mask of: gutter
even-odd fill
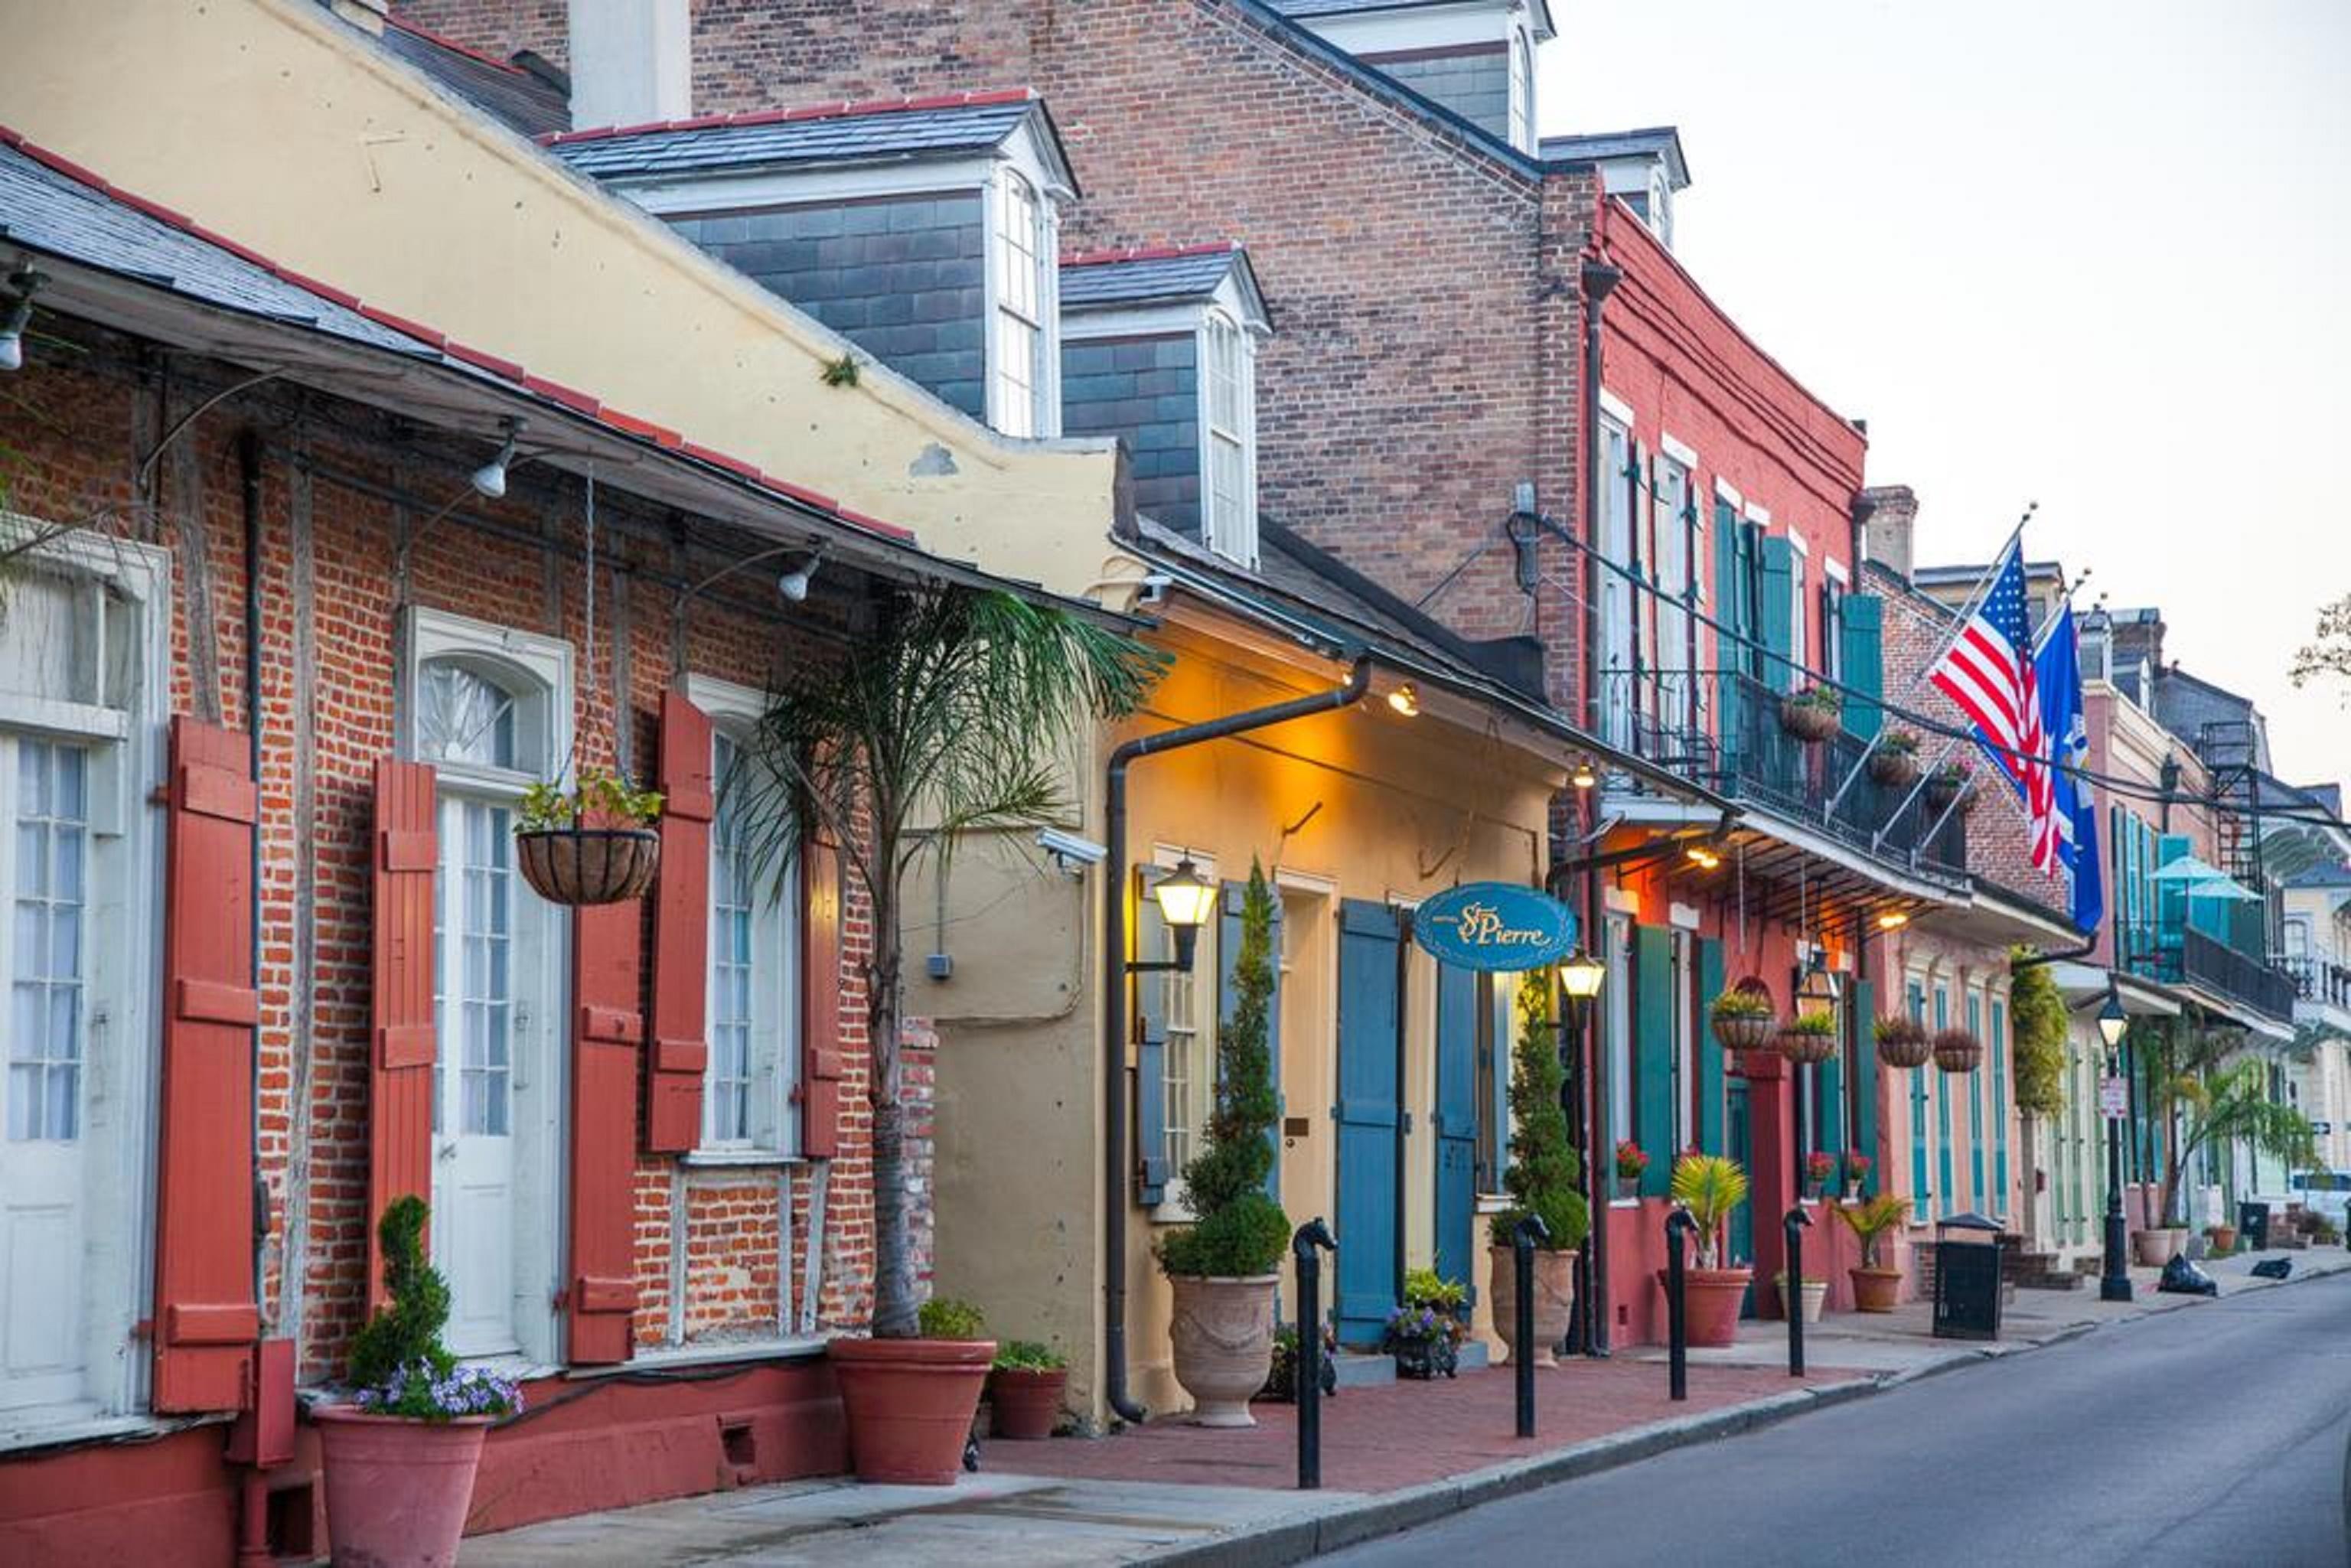
[[[1125,1422],[1142,1423],[1148,1412],[1128,1394],[1126,1376],[1126,1224],[1131,1171],[1127,1143],[1127,883],[1131,872],[1127,854],[1127,770],[1144,758],[1353,706],[1369,693],[1374,661],[1359,654],[1344,685],[1309,695],[1132,738],[1114,747],[1106,768],[1102,964],[1104,1107],[1105,1401]]]

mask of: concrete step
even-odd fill
[[[2020,1275],[2012,1281],[2018,1289],[2059,1291],[2074,1291],[2083,1288],[2087,1277],[2081,1273],[2049,1270]]]

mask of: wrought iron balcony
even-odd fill
[[[2142,977],[2165,983],[2192,985],[2242,1004],[2276,1020],[2291,1020],[2297,983],[2289,973],[2193,926],[2139,921],[2122,926],[2126,967]]]
[[[1603,737],[1645,758],[1720,794],[1809,826],[1895,866],[1950,875],[1966,872],[1965,814],[1930,805],[1923,787],[1882,785],[1861,766],[1867,742],[1841,729],[1831,739],[1808,743],[1789,731],[1781,718],[1782,692],[1741,672],[1605,673],[1600,676]]]
[[[2272,966],[2284,973],[2294,985],[2295,998],[2351,1011],[2351,967],[2335,960],[2332,955],[2302,954],[2273,956]]]

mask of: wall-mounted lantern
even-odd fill
[[[1217,888],[1199,876],[1194,862],[1185,855],[1171,873],[1156,881],[1150,891],[1173,937],[1175,955],[1173,960],[1127,961],[1129,973],[1189,971],[1196,957],[1197,935],[1214,908]]]

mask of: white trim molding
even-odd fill
[[[1667,432],[1660,432],[1658,443],[1659,450],[1667,455],[1675,459],[1687,468],[1695,470],[1698,465],[1698,455],[1695,449]]]
[[[1629,434],[1635,422],[1634,406],[1626,400],[1604,386],[1599,392],[1599,402],[1602,412],[1624,426]]]

